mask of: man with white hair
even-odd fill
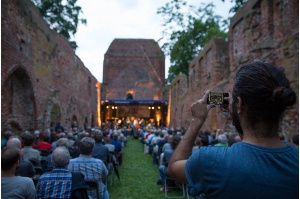
[[[36,198],[42,199],[51,198],[71,198],[72,175],[70,171],[67,168],[69,164],[70,160],[70,156],[68,151],[67,148],[63,147],[58,147],[53,151],[52,156],[52,160],[51,160],[54,167],[54,168],[51,172],[47,172],[45,173],[39,178],[36,189]]]
[[[222,147],[228,147],[228,142],[227,138],[225,134],[220,134],[218,137],[218,143],[213,146]]]

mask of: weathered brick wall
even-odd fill
[[[170,87],[169,91],[171,95],[171,99],[169,99],[170,113],[172,121],[172,125],[170,125],[174,128],[185,126],[185,119],[184,115],[186,115],[186,102],[187,98],[186,95],[188,94],[187,85],[187,79],[186,75],[181,74],[174,79],[171,84]]]
[[[171,126],[177,125],[179,120],[189,121],[191,117],[190,106],[195,100],[201,98],[205,90],[223,91],[232,92],[232,88],[236,72],[241,65],[257,60],[273,63],[278,66],[283,68],[286,75],[290,81],[291,85],[299,96],[299,17],[299,2],[296,0],[276,0],[272,1],[264,0],[249,0],[236,14],[231,20],[230,24],[228,42],[212,40],[199,54],[191,63],[189,67],[189,78],[188,93],[186,98],[179,102],[175,102],[173,94],[169,103],[172,104],[172,109],[180,108],[184,105],[189,110],[184,112],[180,118],[171,114]],[[234,131],[231,119],[228,115],[223,113],[218,108],[210,112],[209,116],[204,124],[203,129],[212,131],[218,128],[223,128],[227,131]],[[296,105],[283,120],[282,131],[290,133],[299,132],[299,127],[298,116],[299,104],[298,101]],[[177,85],[174,79],[175,83],[171,85],[170,91]],[[188,126],[188,121],[184,123]]]
[[[103,71],[102,98],[121,99],[126,99],[127,94],[129,93],[133,95],[133,99],[150,99],[157,100],[162,99],[163,95],[162,89],[165,83],[165,58],[158,44],[153,39],[115,39],[111,44],[105,55],[104,62]]]
[[[174,80],[170,86],[171,98],[171,107],[171,122],[170,126],[176,128],[181,127],[188,128],[191,116],[190,107],[193,102],[201,98],[202,98],[204,92],[208,89],[215,91],[221,92],[225,91],[223,86],[226,85],[227,79],[229,75],[229,66],[227,50],[228,45],[223,39],[219,39],[215,38],[210,41],[193,61],[189,64],[189,76],[188,81],[186,75],[180,75]],[[217,114],[218,109],[213,109],[210,114],[210,117],[206,121],[203,127],[205,129],[215,129],[219,122],[223,122],[224,118]],[[182,91],[180,96],[175,92],[177,88],[181,88]],[[176,110],[180,110],[179,113],[181,114],[176,114]],[[219,86],[216,85],[216,82],[220,82]],[[177,80],[180,78],[180,81]]]
[[[1,0],[1,20],[2,24],[1,33],[1,97],[1,125],[2,129],[9,128],[22,130],[33,129],[45,130],[50,127],[51,120],[55,122],[60,121],[67,129],[71,127],[72,120],[77,120],[79,127],[96,125],[97,112],[96,111],[97,105],[96,90],[95,85],[97,81],[76,55],[71,47],[64,37],[49,28],[49,25],[44,21],[33,3],[29,0]]]

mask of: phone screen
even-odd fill
[[[210,92],[210,93],[207,100],[207,104],[219,105],[224,104],[229,104],[227,103],[229,102],[225,101],[224,100],[225,97],[229,97],[229,93],[224,93],[214,92]]]

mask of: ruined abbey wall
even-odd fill
[[[159,100],[163,98],[162,88],[165,84],[165,58],[158,44],[152,39],[114,39],[105,54],[103,68],[102,98],[109,99],[126,99],[127,95],[131,94],[133,99],[146,100],[144,99]]]
[[[214,39],[209,42],[193,61],[189,64],[189,77],[180,76],[173,81],[170,87],[170,96],[169,101],[171,112],[171,119],[170,126],[175,127],[188,127],[191,118],[190,107],[195,100],[202,98],[203,94],[207,89],[220,92],[232,92],[232,88],[236,71],[244,64],[259,60],[272,63],[283,69],[290,82],[299,97],[299,5],[299,1],[295,0],[276,0],[272,1],[264,0],[249,0],[232,18],[230,22],[228,41],[220,39]],[[218,107],[210,112],[208,117],[202,129],[212,131],[218,128],[222,128],[228,132],[236,130],[232,125],[232,121],[229,115],[222,112]],[[299,131],[299,124],[298,120],[299,112],[299,101],[296,105],[283,119],[282,126],[282,132],[293,133]]]
[[[97,81],[95,78],[76,55],[66,39],[61,35],[50,29],[48,24],[44,21],[34,4],[29,0],[2,0],[1,3],[1,101],[1,126],[2,130],[9,129],[16,131],[21,131],[31,129],[35,130],[38,129],[43,131],[50,127],[50,122],[60,122],[66,129],[71,128],[71,121],[77,121],[79,127],[90,126],[97,125],[96,121],[97,115],[97,94],[96,85]]]

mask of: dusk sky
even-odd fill
[[[150,39],[159,40],[162,36],[162,26],[163,20],[161,15],[156,14],[158,8],[164,6],[170,0],[78,0],[78,5],[82,7],[83,13],[81,16],[87,20],[87,25],[79,25],[75,38],[78,46],[76,53],[85,65],[96,78],[100,82],[102,83],[103,75],[103,63],[104,55],[112,41],[116,38],[127,38]],[[220,0],[213,1],[216,8],[215,13],[224,17],[229,17],[229,10],[233,4],[228,0],[225,4]],[[203,0],[199,1],[191,0],[187,0],[188,3],[192,3],[198,8],[201,2],[206,4],[212,2],[212,0]],[[165,74],[167,78],[169,65],[169,57],[166,58],[165,66],[166,64]],[[162,41],[158,44],[162,47]]]

